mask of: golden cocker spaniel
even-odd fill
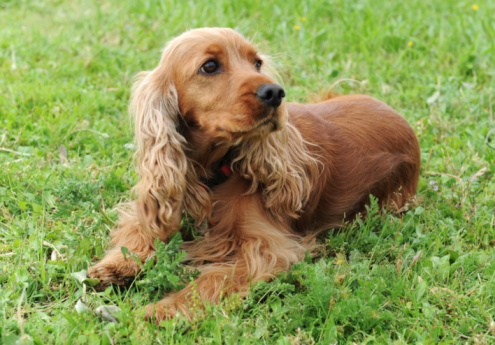
[[[248,295],[251,284],[271,278],[302,259],[313,242],[308,239],[321,230],[339,226],[365,210],[371,194],[376,197],[382,207],[389,206],[399,209],[416,193],[420,164],[419,144],[414,132],[406,120],[387,105],[371,97],[359,95],[331,97],[320,103],[304,105],[284,102],[285,90],[271,78],[263,57],[254,46],[234,30],[222,28],[204,28],[189,31],[172,40],[164,50],[159,64],[153,71],[140,73],[133,89],[130,109],[135,117],[135,133],[138,145],[139,182],[135,187],[136,200],[121,215],[112,240],[113,247],[99,263],[89,269],[89,276],[100,279],[101,287],[113,283],[122,285],[139,271],[139,265],[131,258],[123,256],[121,247],[126,247],[144,261],[155,253],[154,239],[165,241],[178,230],[183,210],[199,223],[208,222],[202,238],[185,244],[188,261],[201,272],[193,284],[201,300],[218,303],[222,294]],[[190,319],[196,314],[190,303],[191,285],[146,308],[146,317],[157,321],[176,316],[177,312]]]

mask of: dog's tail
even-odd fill
[[[333,85],[329,90],[320,92],[313,94],[308,97],[308,103],[318,103],[326,101],[335,97],[340,96],[340,94],[335,91]]]
[[[322,100],[324,101],[327,100],[331,99],[335,97],[340,96],[340,95],[336,90],[335,92],[335,87],[333,84],[330,89],[324,95]]]
[[[360,93],[364,93],[364,90],[366,81],[360,81],[353,79],[345,78],[341,78],[336,81],[330,86],[328,90],[320,92],[309,97],[308,102],[315,103],[321,102],[343,95],[335,90],[340,83],[345,82],[354,84],[358,84],[360,89]]]

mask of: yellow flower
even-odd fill
[[[477,4],[473,4],[472,7],[472,8],[474,11],[478,11],[479,8]]]
[[[414,43],[411,41],[409,41],[408,44],[409,47],[412,47]]]
[[[345,262],[343,261],[345,260],[338,259],[340,260],[337,260],[336,264],[339,265]]]
[[[295,25],[294,28],[295,30],[299,31],[300,30],[300,26],[299,25]]]
[[[304,22],[306,21],[306,17],[301,17],[301,21]]]

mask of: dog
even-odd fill
[[[164,50],[160,62],[153,71],[139,73],[131,95],[130,110],[135,119],[139,180],[134,189],[135,199],[121,214],[112,241],[113,247],[99,263],[89,269],[89,276],[100,279],[101,288],[113,284],[123,285],[141,269],[136,261],[122,254],[121,247],[125,247],[144,261],[155,254],[155,239],[165,241],[178,230],[184,212],[201,224],[207,224],[200,238],[184,244],[188,262],[200,271],[198,278],[182,290],[168,295],[157,303],[146,306],[146,318],[157,322],[180,315],[192,320],[202,307],[192,303],[193,289],[201,302],[218,303],[224,295],[247,296],[253,283],[272,278],[301,260],[314,243],[310,239],[323,230],[338,227],[360,214],[365,214],[372,194],[383,208],[399,210],[416,194],[420,168],[420,149],[415,133],[407,121],[389,106],[369,96],[359,95],[336,96],[315,104],[285,103],[285,90],[271,77],[268,60],[240,34],[229,28],[204,28],[188,31],[172,40]]]

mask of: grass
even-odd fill
[[[493,1],[361,1],[288,0],[192,2],[182,1],[124,1],[0,0],[0,344],[245,344],[416,343],[420,344],[487,343],[495,342],[495,128],[494,115],[495,33]],[[127,108],[132,75],[155,66],[165,42],[186,29],[203,26],[229,26],[258,41],[263,51],[274,56],[290,101],[303,101],[335,84],[339,93],[365,93],[383,100],[401,112],[416,130],[422,149],[422,170],[418,193],[422,203],[401,216],[379,213],[325,237],[321,255],[303,261],[273,281],[254,286],[251,296],[243,300],[232,298],[208,309],[205,319],[190,324],[183,320],[164,321],[162,329],[142,321],[141,306],[160,297],[158,279],[181,276],[182,270],[152,271],[128,291],[108,290],[99,294],[72,276],[87,267],[95,257],[103,256],[116,215],[113,207],[127,198],[136,178],[132,162],[133,142]],[[78,314],[74,306],[81,297],[92,311],[99,305],[117,305],[121,311],[115,314],[118,323],[105,321],[91,312]],[[163,250],[175,261],[181,260],[174,243]]]

